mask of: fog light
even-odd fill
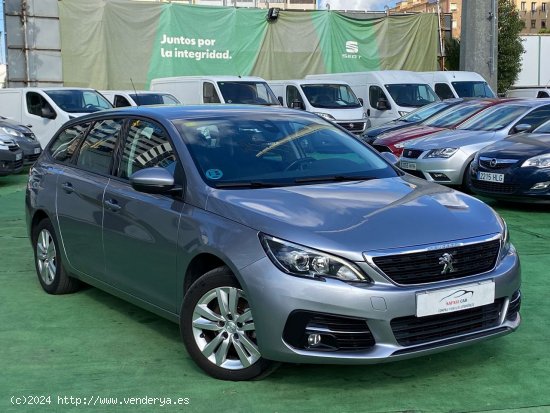
[[[307,339],[309,347],[314,347],[321,343],[321,335],[319,334],[309,334]]]
[[[548,182],[542,182],[536,183],[536,184],[532,186],[531,190],[535,190],[546,189],[549,187],[550,187],[550,181],[546,181]]]
[[[432,173],[430,172],[431,177],[436,181],[448,181],[450,180],[447,175],[446,175],[442,173]]]

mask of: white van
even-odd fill
[[[431,86],[440,99],[477,97],[475,98],[492,98],[496,97],[495,93],[490,87],[482,76],[475,72],[459,71],[434,71],[432,72],[418,72]]]
[[[339,80],[348,83],[359,98],[363,99],[366,114],[373,126],[378,126],[396,119],[420,107],[439,99],[426,81],[415,72],[395,70],[342,73],[308,75],[305,79],[334,80]]]
[[[304,110],[315,113],[338,124],[353,133],[360,134],[369,126],[368,121],[361,102],[356,96],[350,87],[346,82],[338,81],[322,82],[318,80],[280,80],[268,81],[269,85],[283,106]]]
[[[115,107],[141,106],[154,105],[172,104],[174,105],[181,104],[174,96],[168,93],[148,91],[138,91],[108,90],[104,90],[99,92],[109,100],[111,104]]]
[[[242,76],[181,76],[179,77],[158,78],[151,81],[150,89],[154,91],[160,91],[170,93],[185,105],[194,104],[216,103],[233,104],[280,105],[280,104],[269,87],[265,80],[259,77]]]
[[[532,87],[525,87],[515,88],[509,89],[506,93],[506,97],[515,98],[550,98],[550,88],[541,86],[534,86]]]
[[[48,143],[58,129],[67,121],[76,117],[98,111],[112,108],[112,104],[94,89],[57,87],[43,88],[30,87],[28,88],[12,88],[0,89],[0,115],[32,128],[33,132],[43,147]]]

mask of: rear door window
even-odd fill
[[[107,119],[96,121],[80,148],[77,160],[77,166],[88,171],[104,175],[110,174],[113,161],[113,156],[117,140],[121,131],[123,123],[123,119]]]
[[[60,162],[69,162],[80,145],[84,137],[86,131],[90,125],[90,122],[76,125],[67,128],[60,132],[49,147],[49,153],[54,159]]]

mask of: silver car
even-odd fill
[[[50,295],[77,291],[81,280],[178,323],[188,353],[203,370],[217,379],[244,380],[266,376],[279,362],[363,364],[408,358],[458,347],[512,332],[520,325],[520,263],[503,220],[489,207],[470,196],[404,174],[360,140],[315,115],[292,110],[237,106],[143,107],[102,112],[70,121],[57,133],[30,172],[26,200],[27,221],[40,285]]]
[[[454,130],[441,132],[422,139],[413,140],[406,142],[399,164],[402,169],[411,174],[425,179],[447,185],[463,185],[466,189],[469,184],[469,166],[478,151],[488,145],[503,139],[509,135],[533,129],[543,123],[550,118],[550,99],[540,99],[538,100],[511,100],[485,110]]]

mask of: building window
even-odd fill
[[[454,12],[457,11],[457,4],[455,3],[451,3],[450,6],[450,12]]]
[[[546,27],[546,20],[541,20],[541,28],[545,29]]]
[[[526,2],[524,1],[521,2],[521,6],[520,10],[522,11],[525,11],[526,9]]]
[[[536,27],[536,20],[531,20],[531,29],[535,29]]]
[[[542,2],[544,3],[541,3],[541,10],[542,12],[546,12],[546,2]]]
[[[536,12],[537,8],[537,3],[535,2],[531,2],[531,12]]]

